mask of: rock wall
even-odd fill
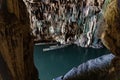
[[[50,0],[42,1],[38,0],[28,1],[24,0],[26,3],[27,4],[30,15],[31,25],[32,23],[31,27],[33,30],[33,35],[37,38],[34,40],[50,40],[48,39],[54,40],[61,43],[61,44],[65,44],[71,42],[76,44],[82,47],[89,47],[100,48],[102,44],[101,43],[98,30],[101,25],[99,24],[103,22],[103,15],[107,5],[108,4],[110,0],[72,0],[65,0],[67,1],[62,0],[58,1],[54,0]]]
[[[38,74],[36,69],[34,65],[33,58],[33,40],[31,35],[30,34],[30,26],[28,13],[26,7],[23,2],[22,0],[1,0],[0,6],[1,4],[0,13],[0,80],[38,80]]]
[[[113,59],[113,60],[111,64],[112,64],[113,67],[111,68],[110,72],[111,74],[114,73],[114,75],[119,75],[120,77],[120,6],[119,4],[120,0],[112,0],[110,4],[109,4],[107,8],[104,16],[105,20],[104,26],[102,27],[104,27],[104,31],[101,37],[102,41],[107,48],[115,55],[117,56]],[[115,79],[118,80],[120,79]]]

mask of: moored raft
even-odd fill
[[[47,51],[59,49],[64,48],[72,44],[63,44],[61,45],[57,45],[51,46],[48,48],[44,48],[43,50],[44,52]]]

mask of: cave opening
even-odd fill
[[[119,36],[119,26],[120,24],[115,21],[120,20],[119,12],[120,13],[118,6],[115,4],[120,0],[82,0],[66,0],[68,1],[62,0],[58,1],[58,0],[6,0],[0,0],[0,68],[0,80],[8,79],[9,80],[38,80],[38,75],[37,70],[39,71],[39,76],[40,80],[47,80],[51,79],[56,80],[89,80],[104,80],[118,80],[119,70],[120,72],[119,65],[120,61],[119,54],[120,50],[119,47],[120,43]],[[103,45],[103,44],[109,49],[116,55],[116,57],[109,52]],[[104,12],[108,4],[110,5],[108,8],[107,12]],[[106,26],[101,27],[102,22]],[[6,3],[5,5],[2,5],[2,1]],[[105,18],[103,20],[103,14]],[[34,43],[32,42],[34,37]],[[7,70],[1,70],[5,68]],[[103,34],[101,37],[101,32]],[[112,12],[112,14],[108,13]],[[36,71],[35,65],[37,69]],[[105,30],[103,29],[108,28]],[[34,47],[34,52],[33,50]],[[34,62],[33,60],[34,57]]]
[[[104,1],[98,2],[97,0],[95,1],[89,1],[85,2],[83,1],[77,2],[77,0],[75,1],[51,1],[47,0],[49,1],[36,1],[26,2],[26,4],[28,8],[30,21],[32,30],[32,34],[34,37],[35,46],[34,47],[34,62],[36,66],[39,73],[39,78],[42,80],[51,80],[56,77],[63,75],[68,71],[74,67],[76,67],[81,64],[87,62],[88,60],[97,58],[103,55],[110,54],[110,51],[109,51],[105,48],[101,42],[100,37],[101,32],[99,31],[103,18],[102,20],[103,11],[101,6],[105,6],[107,5]],[[60,47],[62,47],[58,45],[66,46],[66,44],[70,44],[69,46],[61,48],[59,48]],[[54,50],[55,47],[58,47],[58,48]],[[92,7],[96,7],[95,9]],[[50,48],[53,47],[52,49]]]

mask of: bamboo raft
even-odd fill
[[[59,43],[56,42],[46,42],[48,43],[44,42],[45,43],[41,42],[43,43],[35,43],[35,45],[54,45]]]
[[[62,45],[58,45],[50,46],[49,48],[45,48],[44,47],[43,52],[54,50],[64,48],[72,44],[63,44]]]

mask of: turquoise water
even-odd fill
[[[34,49],[34,61],[37,68],[39,72],[39,76],[40,80],[51,80],[56,77],[63,75],[71,69],[71,68],[76,67],[82,63],[88,61],[88,60],[96,58],[105,54],[108,54],[109,52],[109,51],[105,49],[107,48],[99,49],[85,48],[77,47],[76,45],[72,45],[70,46],[69,46],[65,48],[51,51],[47,52],[43,52],[42,49],[46,47],[49,47],[47,46],[35,46]]]

